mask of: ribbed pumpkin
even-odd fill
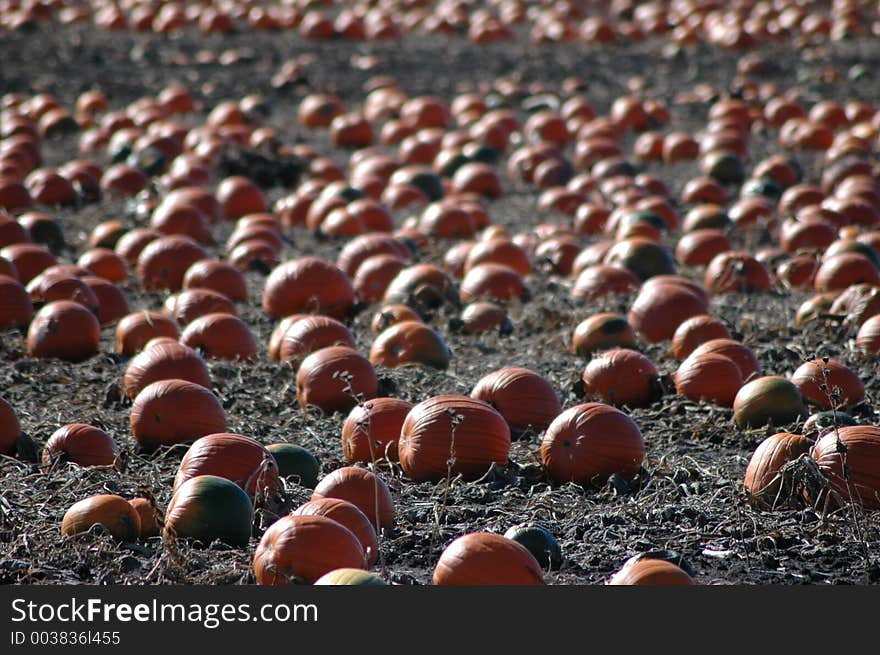
[[[626,348],[634,348],[637,344],[634,330],[625,317],[615,313],[604,312],[589,317],[577,325],[572,336],[571,351],[580,356],[588,355],[594,351],[617,347]]]
[[[370,566],[378,560],[378,541],[376,531],[368,517],[356,506],[350,502],[337,498],[322,498],[308,501],[300,506],[292,512],[292,516],[323,516],[339,523],[349,529],[358,539],[363,547],[365,561]]]
[[[729,251],[719,254],[710,261],[704,276],[704,286],[712,294],[735,292],[760,292],[769,290],[772,285],[772,279],[765,266],[750,253],[738,251]]]
[[[676,393],[694,401],[707,401],[726,407],[732,407],[737,393],[742,385],[742,377],[738,366],[728,357],[715,353],[707,353],[686,358],[681,364],[675,374]]]
[[[384,580],[377,575],[361,569],[345,568],[339,568],[325,574],[314,582],[315,586],[333,585],[354,586],[368,585],[369,586],[387,586]]]
[[[0,454],[9,455],[15,451],[18,438],[21,434],[20,424],[16,414],[12,406],[0,395]]]
[[[313,488],[317,485],[320,466],[314,455],[308,450],[298,445],[287,443],[268,444],[267,449],[275,458],[278,465],[279,475],[286,478],[291,477],[304,487]]]
[[[659,389],[658,384],[659,372],[653,362],[644,355],[633,350],[622,348],[616,348],[597,355],[588,363],[582,375],[585,395],[589,398],[598,398],[607,403],[617,406],[642,407],[649,405],[656,399]]]
[[[366,515],[377,529],[387,529],[392,526],[395,512],[393,500],[387,484],[377,475],[366,469],[353,466],[347,466],[335,470],[320,480],[313,492],[311,499],[316,500],[323,498],[339,498],[352,503]]]
[[[398,323],[406,321],[411,321],[422,322],[421,318],[417,312],[408,306],[400,304],[392,304],[384,306],[374,314],[370,323],[370,330],[373,335],[377,336],[390,327]]]
[[[177,321],[181,326],[185,326],[201,316],[214,313],[236,314],[235,306],[229,298],[217,292],[205,289],[193,289],[182,291],[167,298],[164,304],[164,312]]]
[[[311,584],[329,572],[341,568],[365,568],[363,547],[356,535],[343,525],[325,516],[301,516],[287,515],[272,524],[264,534],[255,552],[253,565],[256,582],[261,585],[282,585],[302,581]]]
[[[419,364],[443,370],[448,367],[451,354],[443,338],[432,328],[419,321],[403,321],[390,326],[377,336],[370,349],[370,361],[374,364],[391,368],[402,366]]]
[[[350,312],[355,302],[355,294],[349,277],[333,264],[318,258],[309,256],[285,262],[276,267],[267,279],[262,300],[263,310],[270,316],[277,319],[296,313],[316,313],[328,315],[337,318],[345,318]]]
[[[412,404],[404,400],[396,398],[375,398],[353,408],[343,424],[341,441],[343,457],[350,463],[371,463],[382,459],[397,460],[397,445],[401,429],[406,416],[412,408]]]
[[[772,508],[776,506],[782,481],[779,475],[783,466],[810,451],[813,443],[810,439],[800,435],[782,432],[773,435],[762,441],[751,457],[745,473],[743,487],[751,503],[757,506]]]
[[[216,396],[203,386],[185,380],[169,379],[155,382],[144,388],[135,398],[130,412],[130,423],[133,436],[141,450],[151,450],[157,447],[188,442],[208,434],[226,432],[225,412]]]
[[[791,379],[798,388],[805,401],[825,410],[831,410],[833,405],[839,408],[849,408],[862,402],[865,398],[865,390],[864,385],[858,375],[847,366],[833,359],[818,359],[806,362],[796,369]]]
[[[664,559],[652,558],[640,558],[636,556],[627,561],[608,581],[607,585],[653,585],[658,586],[691,585],[697,584],[692,577],[680,567],[673,563]]]
[[[401,429],[398,451],[401,466],[408,477],[416,481],[444,479],[448,472],[474,479],[482,475],[494,464],[507,465],[509,456],[510,444],[510,429],[501,414],[486,403],[465,396],[441,395],[429,399],[414,406],[407,416]]]
[[[482,532],[464,534],[449,544],[444,550],[435,567],[433,575],[433,584],[438,585],[474,586],[479,585],[541,585],[545,584],[540,566],[532,554],[521,544],[497,534]]]
[[[715,339],[730,339],[731,335],[727,327],[717,318],[707,315],[699,315],[690,318],[681,323],[673,335],[672,346],[674,356],[679,360],[684,360],[699,346],[708,341]]]
[[[115,333],[116,352],[121,354],[132,355],[138,352],[153,338],[163,336],[177,340],[179,336],[179,329],[177,323],[172,319],[158,312],[145,310],[133,313],[121,319],[117,325]]]
[[[112,494],[99,494],[79,501],[69,508],[62,519],[61,530],[62,534],[72,536],[89,531],[96,524],[103,526],[118,542],[135,542],[140,534],[139,516],[133,507],[123,497]]]
[[[682,322],[694,316],[705,314],[708,306],[707,302],[687,284],[674,281],[666,281],[643,286],[633,302],[628,315],[628,321],[643,339],[650,343],[657,343],[672,338]]]
[[[843,497],[843,501],[852,501],[868,509],[880,509],[880,468],[877,463],[880,458],[880,427],[860,425],[842,427],[835,431],[828,432],[820,438],[813,447],[810,454],[828,480],[831,488]],[[838,438],[843,448],[838,448]]]
[[[744,385],[737,394],[733,406],[735,423],[740,427],[760,427],[771,423],[775,426],[785,426],[807,415],[800,392],[795,384],[788,379],[778,376],[765,376],[753,380]]]
[[[373,365],[357,351],[346,346],[331,346],[314,352],[304,359],[298,370],[296,379],[297,397],[302,408],[313,406],[326,413],[347,412],[360,401],[372,399],[377,395],[378,381]]]
[[[546,379],[529,369],[517,367],[508,367],[490,373],[479,380],[471,392],[470,397],[486,402],[497,410],[507,422],[512,434],[518,435],[530,429],[539,432],[544,430],[561,411],[561,405],[557,393]]]
[[[114,439],[101,429],[87,424],[73,423],[61,427],[52,434],[46,444],[42,453],[42,461],[44,465],[50,465],[57,460],[68,461],[85,467],[98,466],[110,466],[121,467],[121,461],[118,447]]]
[[[277,359],[288,363],[293,367],[297,368],[306,356],[325,347],[341,345],[356,349],[356,342],[350,330],[342,322],[327,316],[316,315],[303,317],[291,323],[279,341]]]
[[[185,538],[197,540],[207,545],[216,540],[231,546],[246,546],[250,538],[253,519],[253,505],[248,495],[240,486],[225,478],[213,475],[201,475],[187,479],[176,488],[165,513],[163,538]]]
[[[182,379],[211,389],[211,380],[208,368],[201,356],[194,349],[174,341],[152,344],[132,359],[129,363],[124,376],[124,385],[126,397],[133,398],[148,385],[160,380],[169,379]]]
[[[67,300],[58,300],[47,304],[37,312],[30,324],[27,337],[27,349],[30,356],[38,358],[56,358],[73,362],[79,362],[88,359],[99,352],[100,332],[100,325],[95,315],[79,303]]]
[[[382,300],[390,283],[408,264],[397,255],[377,255],[369,258],[362,263],[353,279],[353,286],[358,298],[365,303],[375,303]]]
[[[210,313],[193,320],[180,335],[180,343],[204,352],[206,357],[231,360],[247,360],[257,358],[257,342],[247,325],[242,319],[234,315],[222,313]]]
[[[586,403],[564,410],[549,426],[541,443],[542,462],[550,478],[558,483],[571,482],[583,484],[603,483],[614,473],[628,478],[635,476],[641,467],[645,452],[644,440],[638,427],[630,417],[611,406],[599,403]]]
[[[216,433],[203,436],[196,440],[187,451],[180,464],[174,482],[174,491],[189,479],[202,475],[215,475],[230,480],[246,491],[252,497],[264,494],[273,495],[280,487],[277,464],[273,456],[261,443],[249,437],[231,433]]]
[[[402,259],[408,259],[410,254],[405,245],[397,238],[384,233],[369,233],[357,237],[348,242],[341,250],[336,263],[339,268],[350,278],[354,278],[361,264],[371,257],[382,255],[394,255]]]
[[[761,375],[762,371],[761,366],[754,353],[749,347],[735,340],[726,338],[710,339],[698,346],[691,353],[688,357],[693,357],[711,353],[723,355],[730,358],[739,368],[743,382],[748,382],[751,378]]]

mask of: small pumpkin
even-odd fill
[[[706,270],[704,278],[704,286],[712,294],[736,292],[757,292],[768,291],[772,285],[772,279],[765,266],[750,253],[738,251],[728,251],[719,254],[712,259]]]
[[[313,406],[326,413],[347,412],[359,402],[373,398],[377,395],[378,381],[373,365],[357,351],[347,346],[330,346],[319,350],[307,356],[302,362],[297,372],[296,381],[297,397],[302,408]]]
[[[245,547],[250,539],[253,517],[253,506],[250,498],[240,486],[225,478],[213,475],[198,475],[187,480],[176,488],[165,513],[163,535],[164,539],[179,538],[193,539],[208,545],[216,540],[231,546]]]
[[[850,408],[862,402],[865,398],[865,387],[858,375],[850,368],[834,359],[826,358],[805,362],[793,373],[791,379],[799,389],[805,401],[825,410],[831,410],[833,405],[839,408]]]
[[[27,340],[28,354],[33,357],[42,358],[56,358],[73,362],[85,361],[99,352],[100,342],[100,325],[95,315],[79,303],[67,300],[57,300],[44,305],[33,318],[28,329]]]
[[[576,354],[582,356],[588,355],[598,350],[620,347],[621,348],[635,348],[637,344],[634,330],[625,317],[619,314],[607,312],[603,312],[592,316],[579,323],[573,332],[571,346],[571,351]]]
[[[84,467],[99,466],[113,466],[120,469],[122,463],[118,447],[114,439],[101,429],[87,424],[73,423],[61,427],[52,434],[46,444],[42,453],[42,464],[47,467],[57,460],[68,461]]]
[[[173,319],[158,312],[143,310],[129,315],[121,319],[117,325],[115,333],[115,344],[117,353],[127,355],[133,355],[141,350],[151,339],[162,336],[177,340],[179,336],[179,329],[177,324]]]
[[[754,377],[761,375],[762,371],[760,363],[752,350],[747,346],[735,340],[726,338],[710,339],[698,346],[691,353],[688,357],[695,357],[711,353],[723,355],[731,359],[739,368],[743,382],[747,382]]]
[[[473,586],[478,585],[541,585],[545,584],[541,567],[529,550],[515,541],[493,533],[478,532],[462,535],[449,544],[444,550],[436,564],[432,578],[433,584],[446,586],[451,585]]]
[[[100,525],[109,532],[114,539],[121,542],[135,542],[140,534],[140,525],[139,516],[130,503],[120,496],[112,494],[99,494],[79,501],[70,507],[64,515],[61,526],[62,535],[73,536],[89,531],[95,524]]]
[[[562,564],[563,560],[562,551],[557,541],[547,529],[540,525],[527,523],[510,527],[504,534],[505,538],[511,539],[526,547],[543,569],[558,569]]]
[[[752,504],[761,507],[775,508],[782,485],[780,471],[784,465],[809,452],[813,444],[812,440],[800,435],[782,432],[773,435],[762,441],[753,454],[746,469],[743,485],[744,490]]]
[[[715,339],[730,339],[731,335],[727,327],[718,319],[709,315],[698,315],[688,319],[681,323],[674,333],[672,341],[672,348],[675,358],[681,361],[685,359],[699,346],[708,341]]]
[[[390,326],[377,336],[370,349],[370,360],[373,364],[391,368],[402,366],[419,364],[443,370],[448,367],[451,354],[444,340],[434,329],[419,321],[403,321]]]
[[[166,289],[175,290],[181,289],[186,270],[193,264],[206,257],[206,252],[197,242],[189,237],[181,235],[174,235],[159,238],[149,242],[140,253],[137,258],[137,274],[142,286],[146,290]]]
[[[200,475],[214,475],[228,479],[241,487],[253,498],[264,494],[273,495],[280,487],[277,464],[272,454],[260,443],[254,439],[241,435],[229,433],[215,433],[198,438],[187,451],[180,463],[174,482],[173,489],[175,490],[188,480]]]
[[[726,407],[732,407],[737,393],[742,385],[742,376],[736,363],[728,357],[717,353],[706,353],[686,358],[681,364],[675,374],[676,393],[694,401],[707,401]]]
[[[654,558],[640,558],[636,556],[627,561],[608,581],[607,585],[661,585],[665,586],[682,585],[692,585],[697,584],[690,575],[680,567],[674,563],[664,559]]]
[[[695,316],[705,314],[709,304],[688,284],[672,280],[643,285],[633,302],[628,315],[628,321],[642,338],[651,343],[657,343],[672,338],[680,325],[686,320]]]
[[[512,434],[521,434],[530,429],[540,432],[544,430],[561,411],[561,405],[557,393],[546,379],[531,370],[519,367],[508,367],[490,373],[479,380],[471,392],[470,397],[486,402],[497,410],[507,422]]]
[[[139,497],[129,501],[130,505],[134,508],[139,518],[139,538],[143,540],[158,536],[161,534],[162,527],[164,520],[163,514],[151,499]]]
[[[771,423],[776,426],[784,426],[806,417],[806,411],[800,391],[796,385],[788,379],[778,376],[765,376],[753,380],[742,387],[737,394],[733,404],[735,423],[742,428],[751,428],[760,427]]]
[[[33,317],[34,311],[32,302],[25,288],[18,280],[6,275],[0,275],[0,330],[12,327],[23,327],[28,325]]]
[[[310,451],[298,445],[287,443],[268,444],[267,449],[274,457],[278,466],[278,472],[281,477],[288,478],[292,477],[301,485],[308,488],[314,488],[317,483],[320,470],[319,462]]]
[[[463,334],[476,335],[491,332],[496,332],[502,336],[506,336],[513,332],[513,324],[506,310],[501,306],[495,303],[484,301],[477,301],[467,305],[462,312],[459,319],[451,319],[450,324],[450,330],[460,329]]]
[[[201,351],[209,358],[214,358],[232,360],[247,360],[257,358],[257,344],[254,336],[242,319],[235,315],[223,313],[209,313],[193,320],[180,335],[180,343]]]
[[[401,304],[393,304],[384,306],[374,314],[370,324],[370,328],[373,335],[377,336],[394,324],[406,321],[412,321],[421,322],[422,320],[418,313],[408,306]]]
[[[350,502],[367,515],[376,529],[387,529],[392,526],[395,512],[393,500],[387,484],[376,474],[366,469],[353,466],[347,466],[335,470],[323,478],[314,489],[311,500],[325,498],[339,498]]]
[[[330,585],[359,586],[363,585],[376,586],[387,586],[384,580],[376,574],[359,569],[349,568],[339,568],[325,574],[314,582],[315,586]]]
[[[646,280],[656,275],[675,273],[675,264],[671,253],[663,246],[649,239],[641,237],[635,237],[618,242],[610,249],[605,257],[605,264],[626,268],[642,281]]]
[[[652,403],[658,395],[659,372],[651,360],[644,355],[633,350],[622,348],[617,348],[605,352],[591,359],[583,372],[584,392],[587,397],[596,397],[607,403],[617,406],[643,407]]]
[[[291,513],[295,516],[323,516],[331,519],[341,524],[350,530],[362,544],[366,563],[372,566],[377,560],[379,555],[377,534],[373,524],[364,512],[347,500],[336,498],[322,498],[308,501],[300,506]]]
[[[343,424],[341,441],[343,455],[348,463],[371,463],[382,459],[397,460],[397,444],[405,417],[412,408],[412,404],[404,400],[396,398],[374,398],[353,408]]]
[[[188,442],[208,434],[226,432],[225,412],[216,396],[203,386],[185,380],[168,379],[155,382],[147,386],[135,397],[130,414],[130,423],[133,437],[140,448],[149,451],[161,446]]]
[[[343,525],[327,517],[314,515],[304,516],[287,515],[272,524],[264,534],[255,552],[253,566],[257,583],[263,585],[284,585],[299,581],[311,584],[329,572],[341,568],[365,568],[363,547],[356,535]]]
[[[165,313],[175,319],[181,326],[185,326],[202,316],[214,313],[221,313],[235,315],[237,310],[231,300],[222,294],[205,289],[192,289],[182,291],[167,298],[164,304]]]
[[[233,266],[227,262],[211,259],[204,259],[196,262],[187,269],[182,284],[184,289],[207,289],[221,294],[233,301],[245,301],[248,297],[247,288],[243,274]]]

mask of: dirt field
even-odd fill
[[[538,521],[556,536],[563,550],[564,566],[545,575],[549,584],[601,584],[632,554],[663,548],[680,552],[691,564],[699,582],[707,584],[865,584],[880,581],[880,514],[853,510],[822,516],[811,510],[757,511],[745,502],[740,488],[748,458],[767,431],[744,432],[734,427],[731,411],[687,401],[670,391],[651,407],[630,412],[645,436],[647,454],[642,473],[629,487],[588,488],[550,485],[541,474],[538,433],[514,442],[508,469],[479,483],[454,483],[443,512],[443,485],[410,483],[397,469],[380,471],[392,490],[397,513],[394,529],[382,536],[379,573],[394,584],[427,584],[440,552],[453,538],[473,530],[499,531],[524,521]],[[363,100],[363,85],[372,75],[392,75],[410,95],[429,93],[447,99],[506,75],[556,92],[569,75],[584,80],[586,95],[603,114],[634,78],[642,77],[645,94],[668,102],[675,126],[696,131],[706,119],[708,103],[675,104],[676,95],[703,83],[723,92],[731,85],[739,55],[703,46],[671,52],[662,40],[600,48],[577,45],[530,46],[524,42],[477,47],[461,39],[409,37],[398,43],[308,42],[291,33],[236,34],[211,38],[188,32],[171,36],[100,32],[88,27],[46,27],[30,33],[0,32],[0,93],[52,92],[68,107],[85,89],[100,88],[118,109],[177,80],[194,89],[207,111],[219,102],[253,93],[264,95],[271,112],[267,120],[287,142],[307,141],[344,164],[344,153],[331,150],[325,136],[302,130],[295,121],[298,102],[310,91],[333,90],[351,107]],[[131,496],[148,489],[162,507],[168,503],[181,449],[154,458],[136,454],[129,427],[129,405],[115,392],[127,361],[114,353],[111,328],[104,328],[101,355],[81,364],[28,359],[21,334],[11,330],[0,335],[0,393],[14,406],[26,433],[40,449],[54,429],[70,421],[101,425],[122,447],[127,463],[121,474],[63,466],[46,474],[21,457],[0,460],[0,582],[7,584],[123,583],[128,584],[251,584],[251,558],[260,530],[248,549],[164,547],[160,539],[119,546],[107,538],[63,540],[58,529],[65,510],[75,501],[100,491]],[[441,393],[468,393],[481,376],[503,366],[527,366],[554,383],[565,408],[581,402],[576,384],[587,361],[565,352],[572,329],[583,318],[604,309],[627,311],[630,297],[577,306],[569,298],[570,280],[536,273],[527,279],[531,300],[510,310],[515,328],[511,336],[465,337],[447,330],[448,315],[435,322],[455,355],[447,372],[416,368],[378,371],[393,393],[414,403]],[[210,362],[212,378],[232,430],[268,443],[290,441],[313,450],[325,474],[344,464],[338,437],[344,416],[305,415],[297,406],[292,368],[269,362],[264,349],[274,323],[259,309],[264,277],[248,272],[251,300],[238,308],[263,348],[257,363]],[[785,375],[813,356],[834,356],[860,371],[870,401],[856,410],[865,423],[877,422],[873,407],[880,393],[877,359],[853,353],[842,329],[814,325],[801,331],[792,327],[795,310],[807,294],[780,291],[752,296],[733,294],[712,298],[712,309],[757,355],[767,374]],[[771,64],[758,81],[803,86],[805,100],[860,98],[876,104],[880,49],[876,40],[841,43],[797,52],[779,47],[758,52]],[[566,216],[539,212],[536,192],[505,180],[507,194],[489,207],[492,220],[519,232],[545,222],[566,223]],[[93,224],[115,217],[135,224],[121,201],[104,200],[79,211],[57,210],[67,243],[60,259],[75,261]],[[315,253],[334,260],[343,243],[318,240],[301,229],[289,232],[284,258]],[[646,165],[676,192],[697,172],[696,162],[667,166]],[[46,164],[57,165],[76,156],[77,134],[45,142]],[[305,75],[301,84],[276,90],[269,81],[284,62],[299,58]],[[124,288],[132,309],[160,307],[165,295],[142,292],[133,275]],[[677,364],[663,344],[642,349],[666,375],[674,373]],[[370,350],[370,310],[352,322],[362,353]],[[753,138],[752,164],[777,147],[770,134],[758,132]],[[197,63],[199,51],[238,53],[237,64]],[[311,491],[292,483],[287,490],[290,508],[308,499]],[[420,261],[439,263],[448,245],[443,243],[420,254]],[[815,181],[817,161],[799,153],[808,179]],[[221,245],[232,227],[227,223],[215,235]],[[272,188],[266,194],[273,200],[290,190]]]

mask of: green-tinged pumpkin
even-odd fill
[[[225,478],[213,475],[200,475],[184,481],[175,491],[166,511],[163,533],[165,538],[187,538],[197,540],[207,545],[217,540],[231,546],[246,546],[250,538],[253,519],[253,506],[247,493],[235,483]]]
[[[308,488],[314,488],[317,484],[320,471],[320,464],[314,455],[308,450],[298,445],[285,443],[268,444],[267,449],[275,458],[280,476],[286,478],[293,478],[301,485]]]
[[[778,376],[764,376],[747,383],[738,392],[733,402],[734,420],[739,428],[757,428],[771,423],[775,426],[785,426],[807,416],[802,396],[796,385],[788,379]]]
[[[524,546],[535,558],[543,569],[557,569],[562,565],[563,559],[561,547],[558,542],[548,530],[542,526],[535,524],[522,524],[510,527],[505,533],[504,537],[511,539]]]

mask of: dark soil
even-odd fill
[[[749,507],[740,490],[747,459],[768,430],[744,432],[734,426],[730,410],[689,402],[669,391],[651,407],[630,412],[644,434],[648,454],[637,480],[596,489],[551,485],[541,476],[538,433],[514,442],[510,466],[471,483],[413,484],[395,468],[379,470],[392,489],[397,512],[394,528],[382,537],[379,571],[388,580],[403,584],[427,584],[443,546],[466,531],[502,531],[524,521],[540,522],[560,541],[564,566],[545,575],[550,584],[601,584],[632,554],[661,549],[677,550],[691,563],[700,582],[708,584],[862,584],[880,581],[880,519],[878,514],[849,509],[823,515],[812,510],[761,511]],[[364,81],[377,74],[394,76],[409,94],[428,93],[446,98],[506,75],[556,91],[569,75],[586,81],[585,93],[601,113],[639,77],[648,96],[663,99],[672,107],[675,126],[696,131],[705,120],[709,103],[673,104],[675,96],[705,82],[721,93],[730,89],[739,55],[702,47],[672,52],[662,41],[600,49],[581,46],[469,45],[464,40],[417,37],[390,44],[313,43],[293,34],[240,34],[210,38],[193,33],[164,36],[98,32],[91,28],[43,26],[30,33],[0,33],[0,92],[53,92],[68,108],[85,89],[101,88],[116,109],[180,80],[195,91],[204,104],[203,113],[221,101],[255,93],[263,95],[271,112],[267,120],[288,143],[307,141],[344,163],[345,154],[332,151],[325,137],[299,128],[295,109],[305,93],[333,89],[350,108],[362,101]],[[62,465],[47,473],[22,458],[2,458],[0,468],[0,582],[11,584],[127,583],[252,584],[252,552],[272,512],[261,509],[250,548],[236,550],[154,540],[120,546],[102,534],[71,540],[60,537],[63,512],[74,502],[94,493],[151,494],[162,508],[167,504],[182,448],[147,457],[136,453],[129,429],[129,405],[115,391],[127,362],[113,353],[112,328],[104,328],[101,355],[81,364],[28,359],[20,333],[9,331],[0,336],[0,393],[15,407],[26,433],[40,449],[53,430],[68,422],[89,422],[106,429],[123,448],[127,465],[121,473]],[[526,366],[544,375],[558,390],[566,408],[582,401],[576,385],[586,361],[565,352],[572,329],[582,319],[602,309],[627,310],[628,297],[577,307],[568,298],[571,281],[537,273],[528,279],[532,300],[510,310],[515,327],[512,336],[463,337],[447,330],[448,315],[435,321],[455,354],[448,372],[417,368],[378,371],[392,393],[414,402],[442,393],[468,393],[480,377],[503,366]],[[264,349],[258,362],[243,364],[215,361],[210,366],[215,389],[227,413],[230,429],[270,443],[288,440],[313,450],[326,473],[344,464],[338,439],[343,417],[302,413],[296,401],[292,368],[268,362]],[[866,422],[876,421],[870,404],[878,400],[877,360],[853,353],[842,330],[814,324],[803,330],[792,328],[795,309],[807,295],[782,291],[752,296],[735,294],[713,298],[712,308],[756,353],[767,373],[785,375],[814,355],[837,357],[862,373],[870,401],[858,411]],[[875,104],[880,51],[875,40],[795,51],[778,48],[758,52],[772,65],[757,81],[802,86],[804,102],[859,97]],[[122,217],[134,225],[123,202],[107,199],[79,210],[57,210],[68,246],[60,258],[71,262],[83,251],[88,230],[99,221]],[[493,221],[520,231],[542,222],[566,222],[565,216],[539,213],[536,192],[506,183],[509,192],[490,208]],[[274,324],[260,309],[263,276],[249,272],[251,300],[238,309],[264,347]],[[318,240],[302,231],[290,232],[286,259],[313,252],[334,260],[342,244]],[[648,167],[676,191],[698,171],[695,163]],[[47,164],[59,164],[76,156],[76,134],[45,142]],[[133,276],[124,288],[132,309],[161,307],[162,294],[143,294]],[[277,89],[269,82],[284,62],[299,60],[303,73],[300,83]],[[677,365],[665,344],[643,348],[664,374],[673,374]],[[352,322],[362,351],[370,349],[370,310]],[[775,135],[755,134],[752,165],[775,148]],[[198,52],[237,53],[237,64],[196,63]],[[287,507],[295,507],[311,493],[291,481],[287,488]],[[420,261],[438,262],[447,243],[420,254]],[[816,161],[799,153],[809,179],[816,180]],[[266,192],[272,200],[290,191],[276,186]],[[858,63],[866,72],[858,82],[850,73]],[[232,228],[227,224],[215,235],[221,244]],[[829,68],[841,74],[831,83]]]

